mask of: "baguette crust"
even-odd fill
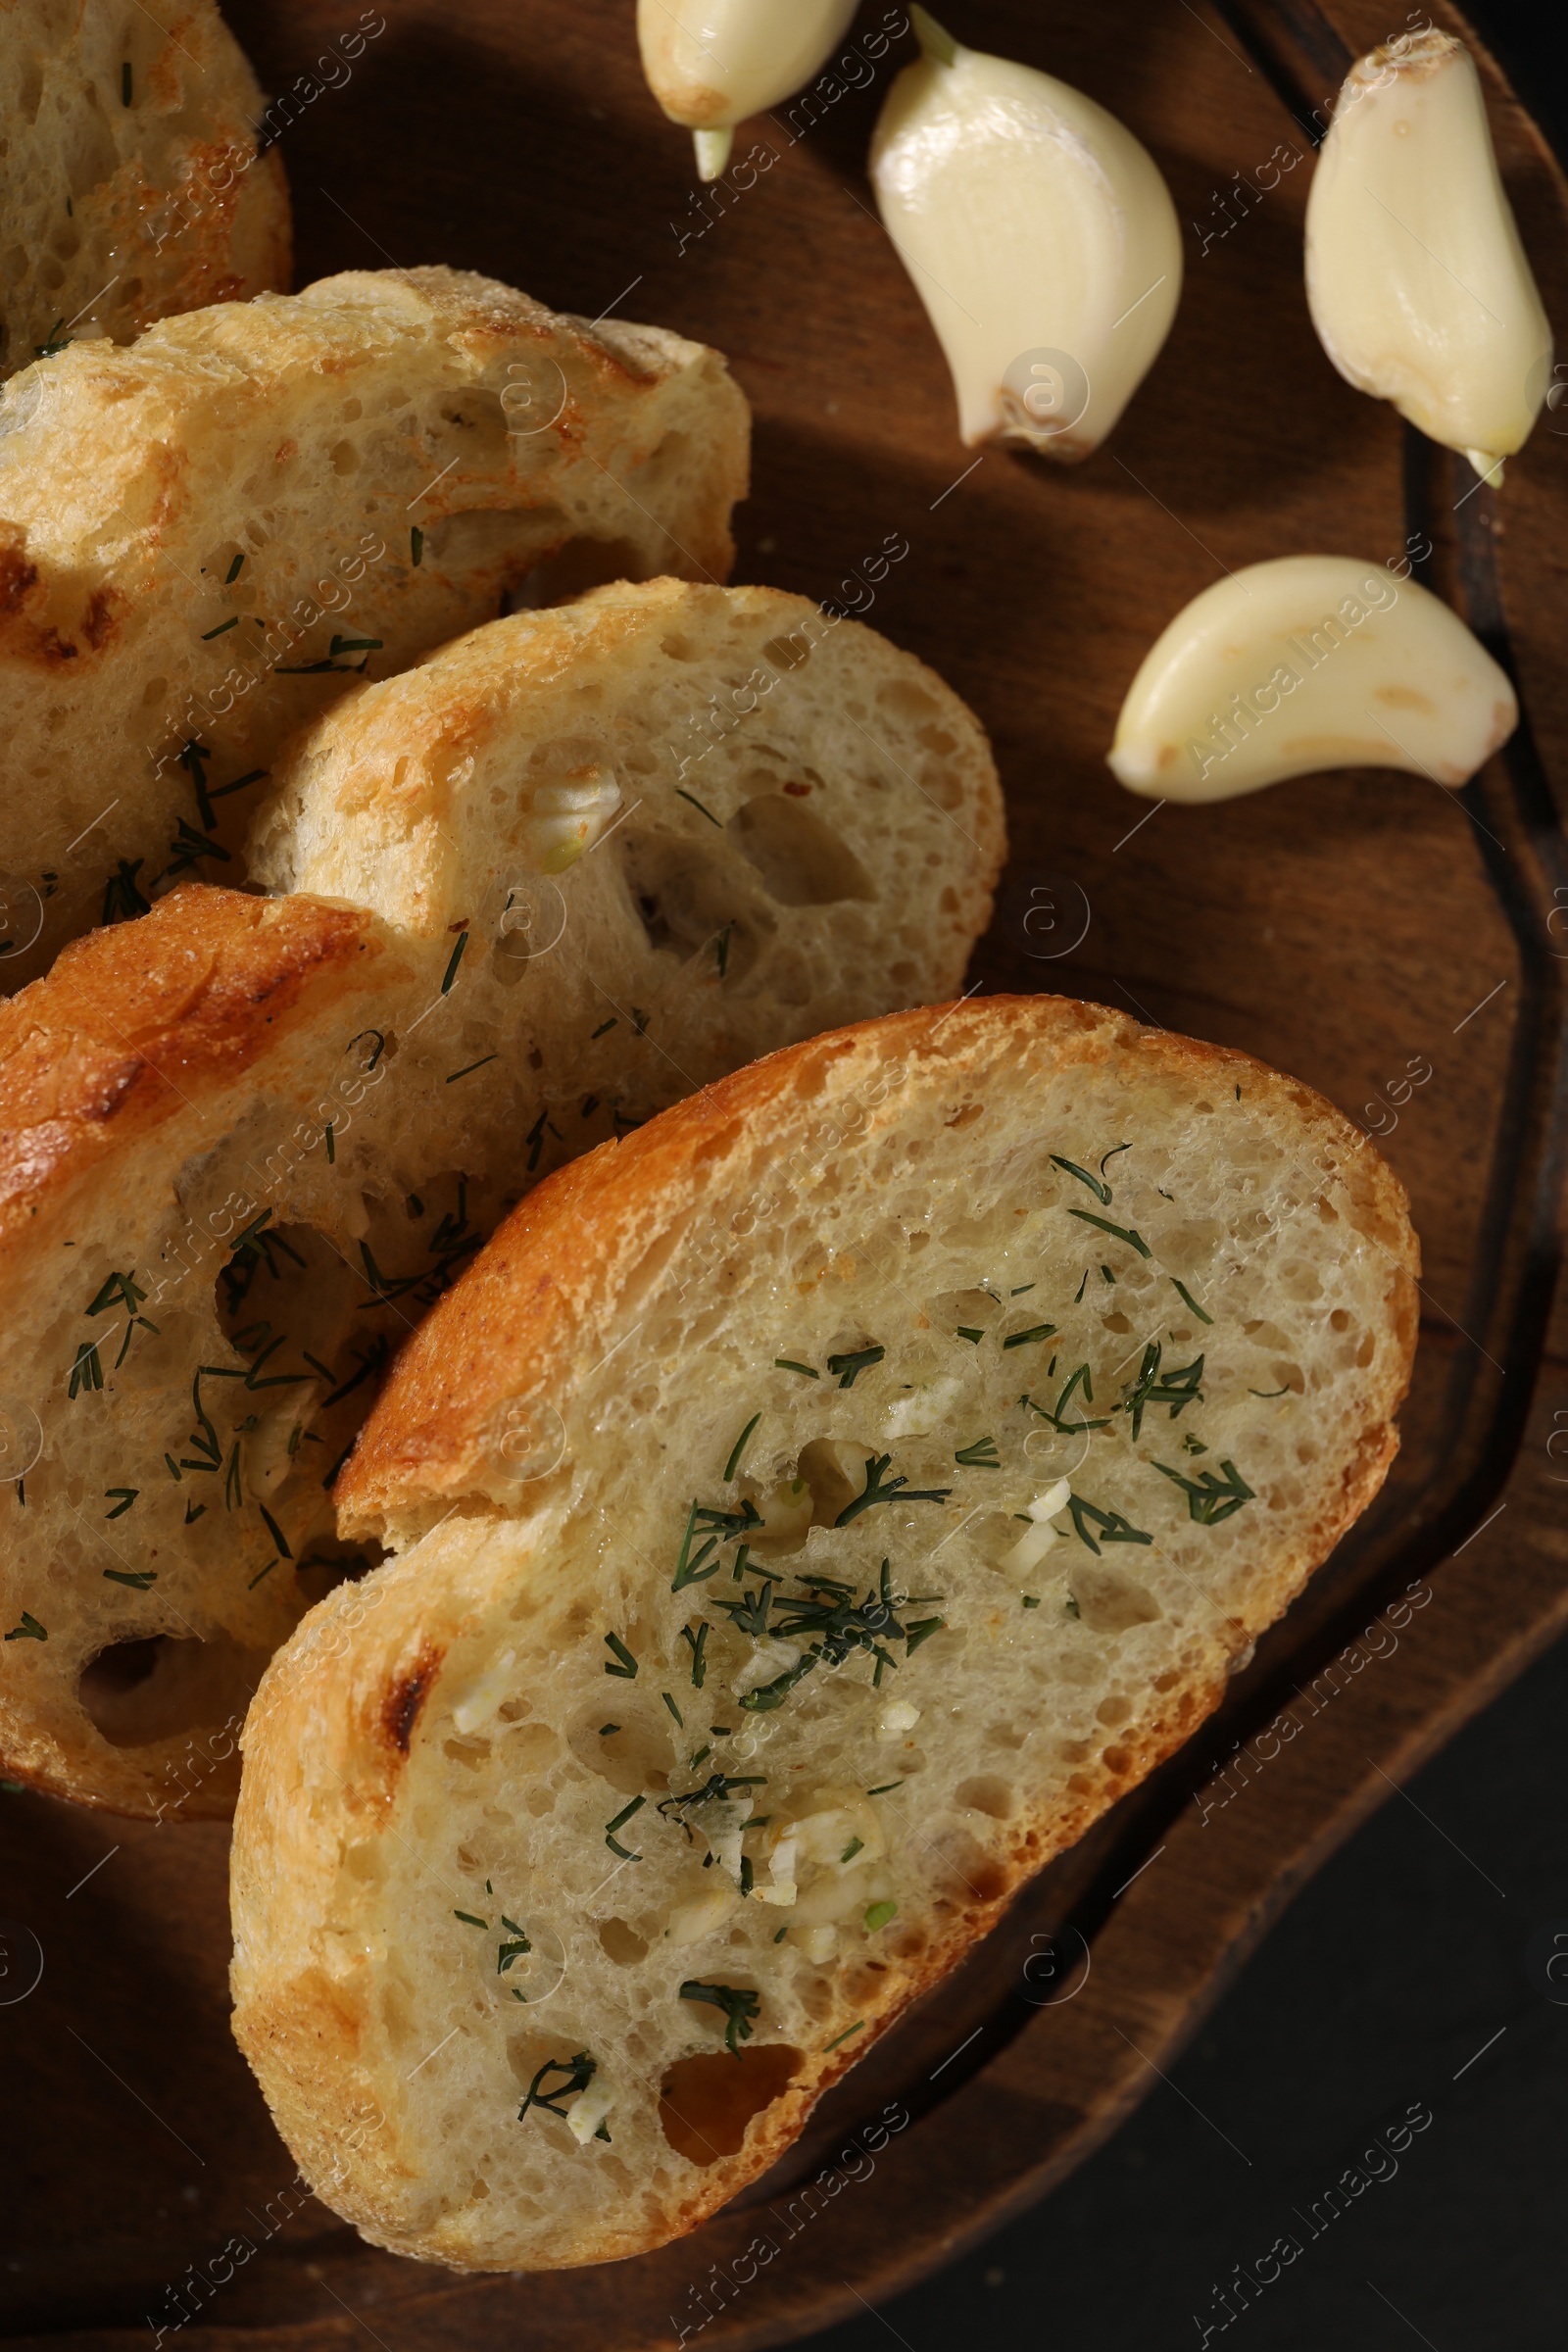
[[[96,0],[6,0],[0,12],[0,205],[20,271],[8,261],[5,317],[0,322],[0,377],[14,374],[60,335],[127,343],[165,316],[287,288],[291,238],[288,191],[279,152],[259,152],[257,131],[266,105],[252,70],[211,0],[184,0],[164,25],[143,11],[127,20]]]
[[[307,2177],[374,2242],[461,2269],[548,2268],[625,2257],[689,2230],[783,2152],[825,2088],[993,1924],[1016,1888],[1186,1739],[1387,1473],[1415,1344],[1418,1254],[1399,1183],[1353,1126],[1308,1089],[1250,1060],[1067,1001],[1011,999],[903,1013],[778,1053],[554,1176],[526,1200],[403,1354],[342,1485],[342,1523],[413,1547],[362,1590],[331,1595],[272,1662],[249,1718],[233,1860],[235,2033]],[[832,1657],[745,1713],[778,1656],[737,1665],[740,1533],[770,1566],[775,1600],[809,1568],[874,1587],[878,1557],[946,1612],[917,1658],[889,1656],[899,1707]],[[764,1817],[726,1912],[723,1838],[711,1826],[706,1878],[662,1801],[716,1752],[765,1780]],[[609,2152],[510,2105],[543,2060],[586,2051],[613,2092]],[[1070,1446],[1074,1532],[1013,1568],[1037,1422]],[[733,2077],[681,1978],[758,1989],[760,2047]],[[518,1924],[566,1972],[508,1998],[481,1936]],[[764,1910],[770,1854],[844,1818],[794,1909]],[[868,1519],[843,1507],[882,1446],[912,1492]],[[1151,1328],[1176,1353],[1140,1436],[1129,1388]],[[682,2070],[708,2064],[756,2111],[730,2132]],[[507,1419],[562,1432],[555,1458],[508,1468]],[[1088,1340],[1093,1420],[1061,1419]],[[628,1644],[629,1678],[604,1682],[606,1625]],[[710,1562],[692,1533],[713,1494],[718,1553]],[[725,1744],[758,1721],[772,1727],[761,1753]],[[808,1485],[809,1532],[789,1517]]]
[[[381,951],[376,926],[368,912],[300,898],[271,902],[187,884],[171,893],[142,924],[114,926],[68,945],[48,975],[0,1004],[0,1256],[15,1275],[50,1241],[100,1165],[180,1112],[222,1095],[287,1033],[295,1016],[314,1017],[338,979]]]

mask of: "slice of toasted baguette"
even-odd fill
[[[403,1192],[443,1166],[468,1171],[471,1211],[488,1227],[535,1176],[762,1053],[827,1027],[955,992],[986,920],[1004,849],[1002,797],[983,729],[941,678],[860,623],[833,620],[805,599],[760,587],[726,589],[666,581],[601,588],[570,605],[492,621],[390,681],[358,688],[285,750],[249,849],[258,880],[369,906],[400,932],[424,972],[420,1010],[434,1000],[461,939],[459,974],[438,1018],[399,1027],[397,1131],[365,1127],[358,1181]]]
[[[815,608],[766,590],[693,589],[664,581],[490,624],[404,678],[361,691],[309,737],[288,771],[304,777],[297,814],[322,890],[368,900],[369,912],[183,887],[141,922],[93,935],[0,1011],[0,1243],[13,1303],[0,1336],[0,1406],[23,1484],[1,1571],[0,1754],[8,1771],[62,1793],[133,1811],[225,1812],[234,1775],[215,1770],[269,1650],[353,1555],[332,1538],[332,1476],[372,1399],[385,1356],[536,1174],[760,1051],[845,1016],[951,988],[985,918],[1001,843],[1000,796],[981,730],[941,680],[854,622],[812,641]],[[676,795],[659,760],[663,733],[693,694],[769,658],[780,665],[746,751],[700,772],[725,829]],[[551,783],[602,759],[593,852],[560,863],[587,818],[546,811]],[[259,1006],[243,1046],[204,1062],[213,1005],[247,1002]],[[318,936],[332,951],[285,1022],[276,996]],[[112,1115],[57,1120],[63,1103],[108,1102]],[[621,821],[605,802],[622,777]]]
[[[146,11],[112,8],[102,0],[7,0],[0,12],[0,207],[8,247],[0,336],[0,377],[12,374],[64,341],[105,336],[125,344],[164,316],[287,287],[291,250],[287,186],[277,151],[259,152],[257,124],[265,104],[253,73],[212,0],[182,0],[166,26]]]
[[[549,2268],[631,2255],[688,2230],[780,2154],[822,2090],[993,1923],[1013,1889],[1181,1741],[1384,1478],[1415,1343],[1417,1250],[1400,1186],[1360,1134],[1317,1096],[1247,1058],[1047,998],[909,1012],[781,1052],[560,1173],[526,1200],[406,1349],[339,1488],[342,1526],[410,1547],[363,1589],[330,1594],[270,1665],[249,1718],[233,1859],[235,2029],[290,2146],[321,2195],[378,2244],[465,2269]]]
[[[222,305],[156,325],[128,349],[76,344],[15,378],[0,401],[0,883],[6,899],[0,983],[35,976],[62,938],[137,910],[181,875],[235,881],[248,810],[285,734],[319,712],[363,672],[385,674],[499,611],[507,595],[542,602],[600,578],[668,572],[721,578],[732,557],[727,517],[746,481],[749,413],[719,355],[658,329],[559,318],[511,288],[469,273],[437,269],[344,273],[292,296]]]
[[[291,1241],[275,1245],[266,1177],[284,1150],[298,1162],[286,1202],[294,1219],[333,1184],[323,1122],[351,1123],[367,1089],[374,1005],[401,977],[396,953],[372,915],[297,899],[276,903],[185,885],[139,924],[102,931],[66,949],[48,977],[0,1005],[0,1251],[10,1307],[0,1334],[0,1749],[8,1773],[64,1795],[142,1813],[222,1814],[232,1802],[238,1727],[266,1657],[334,1573],[335,1544],[278,1541],[282,1524],[311,1527],[296,1494],[314,1488],[323,1520],[322,1477],[357,1427],[364,1405],[325,1402],[341,1382],[313,1370],[306,1353],[332,1348],[344,1382],[388,1344],[368,1326],[349,1340],[331,1314],[294,1319],[280,1350],[264,1329],[272,1267],[289,1270]],[[323,1240],[312,1272],[337,1267]]]

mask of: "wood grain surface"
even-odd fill
[[[1171,340],[1106,449],[1076,470],[958,445],[947,373],[912,286],[877,223],[863,168],[871,122],[907,37],[801,129],[782,109],[737,137],[774,152],[751,187],[698,198],[684,136],[661,121],[640,80],[626,0],[383,0],[386,25],[286,131],[302,283],[336,269],[447,262],[494,273],[564,309],[658,320],[725,349],[757,412],[756,466],[736,574],[825,598],[890,531],[910,542],[867,617],[943,671],[991,728],[1007,794],[1014,857],[974,980],[1081,995],[1263,1056],[1373,1125],[1410,1193],[1425,1254],[1423,1334],[1400,1459],[1380,1502],[1265,1643],[1202,1736],[1039,1880],[996,1936],[832,2093],[791,2160],[688,2241],[621,2266],[522,2279],[461,2279],[370,2250],[306,2192],[227,2034],[225,1832],[115,1822],[24,1794],[0,1795],[0,1911],[9,1914],[0,2041],[12,2130],[0,2324],[13,2343],[117,2352],[175,2327],[190,2352],[378,2343],[398,2352],[780,2343],[881,2299],[1044,2193],[1138,2101],[1296,1889],[1359,1820],[1559,1630],[1568,1614],[1568,1329],[1556,1292],[1562,1200],[1568,859],[1559,818],[1568,777],[1568,408],[1545,415],[1499,495],[1339,380],[1312,336],[1301,284],[1301,230],[1314,126],[1351,56],[1401,29],[1373,0],[968,0],[953,21],[963,39],[1052,70],[1122,115],[1167,173],[1186,231],[1187,285]],[[1290,552],[1344,552],[1380,564],[1430,544],[1416,574],[1452,600],[1519,679],[1526,725],[1463,794],[1394,772],[1337,773],[1213,807],[1158,808],[1121,793],[1102,764],[1120,699],[1152,636],[1221,570]],[[1551,316],[1568,327],[1568,199],[1535,127],[1484,59],[1500,162]],[[287,90],[356,24],[346,0],[229,7],[266,88]],[[1416,1056],[1433,1076],[1401,1102],[1389,1090]],[[847,49],[895,12],[865,7]],[[18,2000],[33,1945],[43,1978]]]

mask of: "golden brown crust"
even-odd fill
[[[382,953],[371,915],[301,897],[273,903],[195,883],[176,889],[139,921],[99,930],[66,947],[49,973],[0,1005],[0,1250],[37,1248],[40,1214],[59,1205],[96,1163],[192,1102],[226,1087],[286,1032],[315,981]]]
[[[1367,1236],[1388,1252],[1405,1346],[1405,1377],[1378,1418],[1390,1423],[1405,1391],[1415,1339],[1414,1281],[1418,1257],[1402,1185],[1357,1129],[1321,1096],[1242,1053],[1142,1026],[1130,1017],[1066,998],[998,998],[915,1010],[850,1027],[774,1054],[686,1100],[622,1141],[609,1143],[553,1175],[518,1206],[458,1288],[441,1300],[404,1352],[338,1484],[339,1522],[346,1534],[379,1533],[389,1514],[469,1493],[491,1415],[503,1399],[541,1397],[569,1373],[597,1321],[612,1312],[623,1252],[639,1231],[688,1208],[709,1186],[727,1150],[791,1101],[817,1093],[833,1063],[866,1050],[889,1061],[938,1057],[957,1081],[1006,1047],[1100,1062],[1113,1053],[1138,1056],[1150,1072],[1232,1087],[1289,1112],[1330,1152]],[[1382,1478],[1385,1462],[1339,1524],[1347,1525]]]

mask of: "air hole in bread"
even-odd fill
[[[1092,1562],[1074,1570],[1071,1588],[1081,1622],[1095,1633],[1120,1634],[1138,1625],[1155,1622],[1163,1615],[1159,1604],[1148,1588],[1123,1570],[1102,1563]]]
[[[963,1909],[1000,1900],[1009,1889],[1010,1881],[1007,1869],[964,1829],[949,1828],[936,1838],[932,1858],[935,1871],[946,1884],[949,1893]]]
[[[783,793],[770,793],[745,803],[729,819],[726,831],[758,872],[768,895],[783,906],[827,905],[852,900],[874,901],[877,892],[863,866],[840,836],[809,808]]]
[[[737,891],[735,879],[700,843],[635,834],[628,825],[618,832],[620,870],[634,909],[652,950],[683,961],[704,956],[709,971],[716,971],[715,942],[726,933],[724,978],[730,988],[745,978],[757,963],[764,934],[762,925],[773,921],[764,909],[744,908],[737,901],[753,894]]]
[[[462,512],[432,523],[426,533],[423,564],[458,575],[495,573],[501,581],[511,572],[522,572],[538,541],[537,518],[512,511],[479,509]]]
[[[377,1397],[394,1341],[405,1330],[406,1298],[420,1311],[466,1265],[480,1237],[466,1224],[464,1181],[447,1175],[425,1185],[413,1231],[407,1204],[370,1204],[367,1241],[387,1296],[376,1298],[363,1266],[312,1226],[252,1220],[250,1236],[220,1270],[213,1286],[216,1320],[235,1359],[231,1385],[209,1380],[203,1402],[218,1405],[214,1432],[224,1457],[222,1476],[237,1476],[244,1505],[265,1507],[293,1540],[270,1573],[291,1577],[308,1604],[380,1564],[383,1549],[375,1542],[345,1543],[334,1533],[323,1476],[348,1448]],[[237,1437],[242,1443],[239,1463],[230,1458]],[[426,1265],[429,1278],[408,1284]]]
[[[660,1723],[646,1717],[640,1700],[621,1697],[621,1686],[607,1684],[607,1701],[572,1729],[568,1742],[576,1760],[621,1794],[637,1794],[656,1785],[662,1788],[668,1785],[668,1743]]]
[[[937,720],[942,714],[936,699],[922,686],[911,680],[896,679],[879,686],[876,697],[879,708],[890,716],[897,718],[912,727]]]
[[[505,612],[538,609],[567,601],[591,588],[633,575],[645,567],[639,552],[629,541],[584,536],[569,538],[530,569],[508,594],[502,606]]]
[[[1010,1784],[998,1776],[984,1775],[968,1779],[959,1784],[956,1791],[956,1802],[960,1806],[999,1820],[1008,1820],[1016,1809],[1017,1802],[1016,1793]]]
[[[780,2096],[805,2064],[804,2052],[785,2043],[742,2048],[736,2057],[722,2051],[676,2060],[665,2072],[661,2088],[660,2118],[664,2136],[676,2153],[702,2167],[740,2150],[752,2119]]]
[[[600,1942],[608,1957],[620,1966],[633,1966],[645,1959],[649,1945],[625,1921],[612,1917],[600,1923],[598,1932]]]
[[[806,1481],[812,1499],[811,1524],[831,1528],[841,1511],[865,1486],[864,1463],[879,1450],[853,1439],[840,1440],[824,1439],[809,1441],[800,1454],[798,1476]]]
[[[691,447],[690,435],[676,428],[666,432],[646,460],[632,469],[633,477],[643,490],[662,484],[679,471]]]
[[[464,467],[493,474],[505,471],[510,431],[508,413],[501,394],[470,384],[458,398],[441,403],[438,416],[456,435]]]
[[[118,1642],[104,1649],[83,1668],[77,1685],[80,1703],[104,1739],[116,1747],[141,1747],[190,1733],[217,1732],[231,1720],[236,1733],[268,1660],[220,1635],[205,1641],[161,1634]]]

